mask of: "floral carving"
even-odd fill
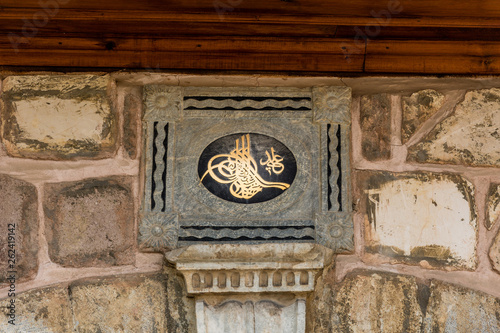
[[[158,249],[169,248],[173,248],[177,245],[178,231],[177,215],[169,213],[154,213],[145,215],[139,228],[139,243],[144,247]]]
[[[178,119],[181,113],[181,88],[162,85],[152,85],[144,87],[144,100],[146,109],[145,120],[150,121],[156,121]]]
[[[315,122],[326,123],[350,123],[351,119],[350,113],[351,101],[351,89],[347,87],[340,87],[314,87],[313,92],[314,118]]]
[[[334,213],[330,214],[326,213],[327,214],[320,214],[316,216],[316,241],[320,244],[332,249],[337,253],[351,252],[354,248],[353,237],[353,223],[351,214],[344,214]]]

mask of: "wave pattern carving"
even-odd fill
[[[229,99],[218,100],[210,98],[200,100],[187,97],[184,101],[184,108],[187,109],[223,109],[227,108],[236,109],[241,109],[245,108],[258,109],[270,108],[277,109],[297,109],[310,110],[312,106],[311,100],[306,98],[297,100],[293,99],[280,100],[274,99],[255,100],[250,98],[241,100],[237,99]]]
[[[267,239],[276,238],[283,239],[287,238],[302,239],[313,238],[315,234],[313,226],[299,229],[291,228],[284,229],[278,228],[273,228],[269,229],[265,228],[243,228],[245,227],[234,230],[229,228],[216,229],[208,228],[200,229],[196,228],[182,228],[180,231],[180,237],[184,238],[191,237],[201,239],[206,238],[219,239],[228,238],[237,239],[243,237],[254,239],[255,238],[262,238]]]

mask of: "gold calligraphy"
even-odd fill
[[[250,151],[250,134],[245,134],[235,141],[236,148],[228,154],[221,154],[213,156],[208,163],[207,170],[201,178],[200,183],[208,174],[216,181],[223,184],[230,184],[230,192],[234,197],[242,199],[249,199],[266,188],[276,188],[285,190],[291,186],[286,183],[265,181],[258,173],[258,166]],[[266,151],[268,161],[264,162],[260,161],[262,165],[267,165],[266,169],[271,175],[271,170],[277,174],[283,173],[284,165],[282,164],[283,158],[275,153],[273,148],[271,148],[271,155]]]
[[[272,158],[270,155],[268,151],[265,152],[268,159],[267,161],[263,162],[261,158],[260,163],[263,166],[266,165],[266,172],[267,170],[271,176],[272,172],[276,174],[280,174],[284,171],[284,166],[282,162],[283,158],[279,155],[274,153],[274,149],[272,146],[271,150]]]

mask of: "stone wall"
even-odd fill
[[[0,136],[0,332],[195,332],[194,300],[186,295],[185,282],[174,269],[165,264],[161,253],[142,252],[137,243],[142,187],[142,85],[149,84],[212,86],[297,86],[348,85],[353,89],[351,146],[355,248],[352,253],[339,255],[318,279],[316,289],[307,299],[306,332],[500,332],[500,88],[500,79],[381,78],[293,78],[226,76],[213,77],[160,74],[114,73],[103,75],[4,75],[1,88]]]

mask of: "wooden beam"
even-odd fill
[[[213,37],[199,38],[140,39],[122,38],[109,39],[41,37],[32,39],[26,44],[20,45],[17,53],[12,49],[7,36],[0,36],[0,65],[22,67],[83,67],[106,68],[195,70],[268,71],[373,74],[448,74],[487,75],[500,74],[500,42],[468,41],[414,41],[389,40],[369,41],[366,46],[350,39],[246,38],[242,37],[229,39]]]
[[[500,13],[496,10],[477,16],[459,15],[451,15],[451,11],[432,12],[428,14],[396,13],[382,14],[388,12],[386,0],[386,7],[378,7],[374,6],[366,9],[366,13],[354,10],[350,13],[342,14],[343,11],[330,10],[326,7],[322,7],[313,11],[293,11],[243,10],[239,7],[231,11],[217,11],[213,7],[202,9],[176,10],[172,8],[168,10],[143,10],[141,6],[137,10],[96,9],[78,8],[60,9],[53,15],[48,15],[48,22],[39,26],[40,30],[55,28],[65,22],[71,22],[80,28],[80,32],[89,31],[94,31],[100,27],[115,28],[129,29],[131,27],[119,23],[127,23],[140,30],[144,28],[141,24],[147,27],[166,25],[176,23],[188,24],[186,26],[178,25],[179,32],[196,23],[229,24],[235,23],[242,24],[294,25],[298,27],[307,26],[357,26],[361,27],[370,26],[405,27],[427,27],[442,28],[446,27],[465,28],[500,28]],[[44,11],[41,7],[31,8],[17,8],[1,7],[0,12],[0,30],[17,30],[27,22],[37,18],[43,20]],[[243,3],[251,3],[250,0]],[[500,1],[498,5],[500,11]]]
[[[116,0],[112,1],[92,0],[2,0],[2,6],[3,10],[15,8],[39,10],[43,3],[57,3],[60,9],[95,10],[99,12],[128,12],[147,12],[159,14],[164,13],[193,13],[218,16],[218,6],[222,9],[226,9],[228,19],[242,15],[251,15],[255,18],[273,17],[273,21],[277,21],[280,17],[284,18],[288,16],[307,17],[323,16],[371,18],[382,10],[391,10],[394,15],[396,8],[399,16],[410,18],[453,18],[470,20],[488,18],[496,19],[500,17],[500,3],[496,0],[459,1],[455,0],[359,0],[342,1],[338,0],[303,0],[299,1],[261,0],[244,1],[240,0],[177,0],[173,1],[157,0]]]
[[[26,67],[107,68],[236,71],[244,71],[373,74],[500,74],[499,61],[500,49],[500,2],[496,0],[468,1],[444,0],[352,0],[347,2],[338,0],[255,0],[251,1],[233,0],[117,0],[113,1],[85,0],[3,0],[0,9],[0,66]]]
[[[81,39],[40,38],[32,41],[29,48],[19,48],[17,52],[10,48],[7,40],[4,36],[0,41],[0,66],[31,66],[96,67],[151,69],[194,69],[217,70],[266,71],[329,72],[362,72],[364,55],[364,47],[360,49],[350,40],[328,40],[278,39],[270,40],[254,38],[228,39],[166,39],[114,40],[111,45],[90,39]]]
[[[481,74],[500,74],[500,42],[453,41],[370,41],[367,46],[365,69],[365,73],[397,73],[420,74],[466,74],[470,75]]]

